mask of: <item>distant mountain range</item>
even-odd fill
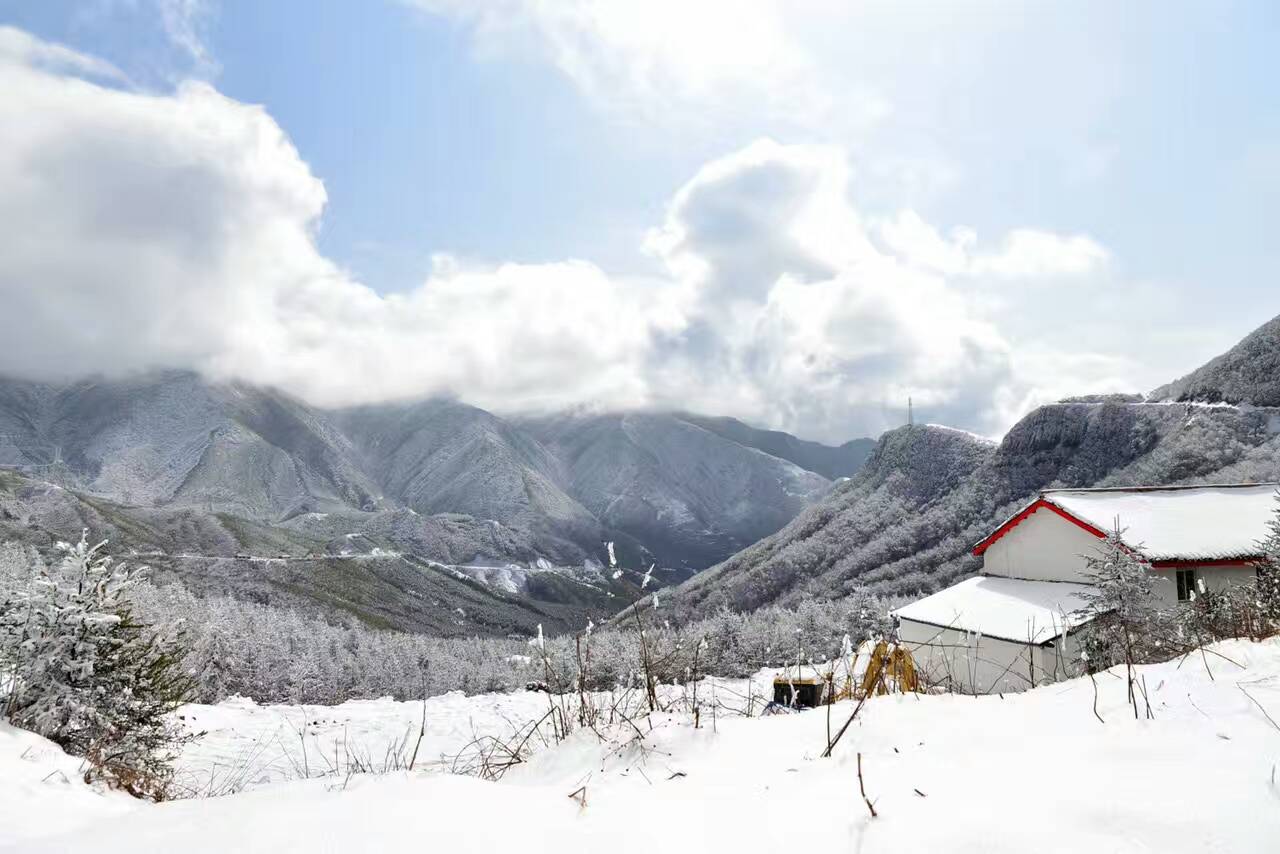
[[[997,444],[960,431],[930,426],[902,427],[884,434],[860,471],[777,532],[691,579],[663,598],[678,616],[697,616],[724,607],[747,611],[769,604],[842,596],[860,587],[891,595],[911,595],[934,590],[979,569],[970,547],[1042,488],[1056,487],[1280,481],[1280,320],[1263,325],[1234,348],[1185,377],[1148,394],[1078,398],[1039,408],[1025,417]]]
[[[946,427],[910,426],[832,448],[726,419],[671,412],[506,418],[450,400],[325,412],[273,391],[179,373],[55,386],[0,379],[0,537],[46,548],[84,528],[156,567],[159,579],[298,608],[353,615],[370,624],[449,635],[567,630],[609,616],[641,596],[643,569],[658,564],[646,589],[673,585],[663,601],[673,618],[840,596],[861,588],[892,595],[913,595],[938,588],[978,569],[971,545],[1041,488],[1280,480],[1280,325],[1277,318],[1204,367],[1149,394],[1075,398],[1027,414],[999,443]],[[614,541],[624,571],[605,567],[607,541]]]
[[[834,448],[725,419],[664,412],[507,419],[455,401],[438,400],[335,411],[318,410],[277,391],[235,383],[213,383],[189,372],[164,372],[131,379],[52,385],[0,379],[0,469],[8,472],[0,502],[0,537],[42,546],[77,535],[82,526],[171,569],[191,585],[304,604],[332,600],[368,621],[442,632],[525,630],[540,617],[557,626],[611,613],[639,592],[636,578],[602,571],[608,540],[631,571],[656,563],[654,584],[676,582],[779,529],[831,488],[831,478],[855,473],[873,442],[865,440]],[[417,573],[427,566],[444,569],[443,587],[481,587],[502,597],[487,619],[475,616],[486,609],[454,589],[417,589]],[[383,580],[434,606],[409,615],[390,590],[354,595],[385,563],[410,579]],[[333,584],[311,568],[333,564]],[[472,615],[457,625],[457,607]]]

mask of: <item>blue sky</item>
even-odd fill
[[[234,104],[262,105],[328,198],[305,223],[319,256],[352,282],[409,299],[460,269],[492,273],[505,264],[533,280],[579,258],[648,318],[631,351],[559,353],[560,342],[583,331],[547,336],[555,353],[514,351],[510,357],[548,367],[547,391],[517,395],[480,352],[462,354],[474,371],[406,377],[365,395],[329,388],[299,363],[260,374],[243,368],[265,357],[223,352],[224,342],[153,360],[278,383],[326,404],[450,392],[503,410],[571,405],[689,405],[830,439],[890,426],[897,397],[912,390],[940,420],[995,434],[1035,402],[1073,392],[1149,388],[1193,367],[1280,311],[1280,251],[1272,234],[1280,193],[1279,8],[1270,3],[1017,3],[627,2],[505,0],[331,3],[152,0],[26,3],[0,1],[0,24],[112,64],[122,75],[95,85],[177,101],[184,80],[200,80]],[[866,233],[878,264],[890,255],[898,262],[874,286],[903,293],[933,280],[894,285],[898,271],[922,271],[942,282],[958,333],[943,315],[915,326],[906,307],[848,314],[872,285],[848,283],[863,263],[844,250]],[[716,251],[737,262],[795,224],[770,218],[792,208],[849,228],[773,246],[726,285],[708,288]],[[483,311],[431,321],[486,328],[478,336],[448,338],[450,351],[513,335],[507,327],[488,328]],[[552,366],[600,362],[604,368],[567,395]],[[920,261],[936,236],[974,255],[962,264]],[[841,293],[769,291],[786,274],[811,283],[841,280]],[[1035,259],[1012,260],[1012,235],[1041,235]],[[964,365],[948,372],[903,367],[941,354]],[[796,371],[784,364],[815,334],[824,340]],[[844,181],[841,202],[815,202],[814,187]],[[856,404],[813,407],[799,397],[856,397]],[[768,200],[769,234],[750,231],[763,198]],[[770,383],[809,384],[782,404]],[[692,241],[692,212],[715,219]],[[752,270],[774,271],[747,300]],[[783,298],[798,300],[780,320],[771,314]],[[797,318],[828,310],[820,329]],[[756,169],[738,182],[714,174]],[[598,309],[605,319],[622,310],[613,302]],[[743,156],[763,138],[776,147]]]

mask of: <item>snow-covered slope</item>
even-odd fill
[[[1246,403],[1259,406],[1280,407],[1280,316],[1254,331],[1233,348],[1190,374],[1151,393],[1152,400],[1223,402],[1234,404]]]
[[[1258,644],[1236,641],[1215,645],[1203,656],[1138,669],[1151,698],[1152,719],[1134,720],[1122,674],[1111,673],[1085,678],[1004,697],[892,696],[871,698],[830,759],[819,758],[830,732],[851,712],[852,704],[762,719],[703,712],[699,729],[686,713],[658,713],[636,730],[623,723],[578,732],[565,743],[543,749],[495,783],[430,771],[269,783],[304,769],[298,732],[318,746],[357,738],[355,749],[376,756],[415,732],[422,706],[381,701],[330,708],[284,709],[234,701],[215,707],[187,707],[191,727],[209,729],[208,743],[190,748],[186,767],[196,779],[214,779],[258,758],[276,760],[284,749],[293,753],[242,795],[135,806],[123,815],[52,785],[23,802],[19,836],[0,822],[0,843],[25,852],[372,852],[637,852],[859,851],[865,854],[935,851],[992,854],[1035,852],[1272,852],[1280,830],[1280,640]],[[475,732],[503,734],[545,712],[545,695],[444,697],[428,703],[426,749],[431,757],[461,749]],[[737,704],[747,685],[722,681],[700,695]],[[13,747],[0,738],[0,770],[18,766]],[[0,771],[0,810],[8,805],[12,777]],[[859,787],[877,812],[872,818]],[[314,751],[307,764],[324,762]]]
[[[379,489],[352,464],[350,444],[320,414],[286,395],[239,384],[211,383],[187,372],[166,372],[129,380],[76,383],[61,387],[0,380],[0,426],[14,427],[0,443],[0,463],[25,463],[44,475],[129,504],[202,506],[253,518],[274,519],[302,510],[322,510],[346,507],[373,509]]]
[[[662,565],[702,568],[777,530],[828,489],[828,481],[820,475],[667,413],[635,413],[622,415],[568,416],[527,420],[520,422],[561,460],[566,473],[568,490],[609,529],[621,532],[653,553]]]
[[[444,513],[464,514],[532,531],[549,557],[579,561],[595,553],[606,538],[600,522],[566,491],[566,478],[561,463],[532,436],[486,411],[452,401],[433,400],[411,405],[368,407],[336,413],[333,417],[358,448],[363,468],[381,485],[388,497],[423,514]]]
[[[140,803],[124,793],[104,792],[85,783],[83,779],[85,768],[81,760],[67,755],[59,747],[45,739],[0,721],[0,847],[11,846],[20,852],[29,839],[67,832],[111,817],[132,813]]]
[[[752,427],[734,418],[705,416],[680,413],[679,418],[737,443],[794,463],[802,468],[822,475],[831,480],[854,475],[864,464],[876,445],[875,439],[863,438],[851,440],[837,447],[832,447],[816,442],[804,440],[783,432]]]
[[[624,560],[636,566],[654,561],[685,570],[700,570],[783,525],[828,486],[825,477],[760,449],[767,447],[813,466],[852,465],[844,451],[714,418],[704,430],[684,415],[566,416],[536,421],[505,419],[455,401],[440,400],[321,412],[279,392],[235,383],[211,383],[191,373],[164,372],[118,380],[52,386],[0,378],[0,468],[17,466],[24,473],[125,505],[193,508],[274,525],[305,514],[367,514],[400,509],[470,517],[480,525],[497,524],[515,532],[498,540],[528,542],[535,557],[572,564],[602,557],[603,542],[614,539]],[[481,535],[458,561],[529,560],[526,550],[494,553],[495,538]]]
[[[635,573],[618,578],[583,566],[549,566],[527,532],[467,516],[449,515],[424,516],[411,511],[304,513],[275,525],[224,513],[211,514],[197,508],[128,506],[0,469],[0,542],[15,541],[49,552],[58,540],[74,538],[82,528],[109,542],[112,554],[151,566],[154,579],[163,584],[177,581],[199,593],[226,595],[341,621],[355,619],[371,626],[447,636],[532,634],[540,623],[551,633],[578,629],[590,619],[600,621],[640,594]],[[469,571],[478,554],[507,554],[520,561],[516,590]],[[653,584],[659,587],[688,578],[687,574],[664,572],[654,574]]]

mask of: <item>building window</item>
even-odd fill
[[[1176,570],[1177,599],[1181,602],[1191,601],[1196,591],[1196,570],[1193,568]]]

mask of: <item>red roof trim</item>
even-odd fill
[[[1106,533],[1091,524],[1072,515],[1058,506],[1043,498],[1039,498],[1007,521],[991,534],[976,545],[973,550],[974,555],[980,556],[992,545],[1009,531],[1040,509],[1048,509],[1098,538],[1106,538]]]

